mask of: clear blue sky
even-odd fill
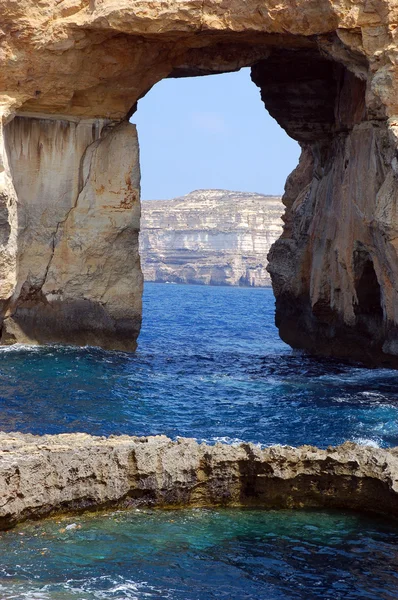
[[[236,191],[249,191],[267,194],[281,194],[287,176],[298,163],[299,147],[268,114],[260,98],[260,90],[251,82],[249,68],[236,73],[202,77],[162,80],[138,103],[138,110],[130,120],[137,124],[141,151],[142,199],[167,199],[183,195],[196,189],[207,188],[218,188]]]

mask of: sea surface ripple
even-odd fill
[[[378,369],[372,370],[331,360],[318,359],[294,352],[279,339],[274,323],[274,300],[272,290],[152,284],[145,285],[143,326],[137,353],[110,352],[93,348],[13,346],[0,349],[0,430],[36,433],[86,432],[97,435],[119,434],[142,435],[165,434],[173,438],[185,436],[212,443],[219,440],[232,443],[242,439],[263,445],[278,444],[290,445],[311,444],[321,447],[339,444],[347,440],[386,447],[398,445],[398,375],[396,371]]]
[[[392,600],[398,598],[398,526],[382,519],[373,519],[347,512],[308,511],[207,510],[110,512],[106,514],[53,520],[25,525],[1,534],[0,597],[4,600],[241,600]]]

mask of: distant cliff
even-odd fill
[[[183,197],[165,201],[142,201],[142,213],[140,243],[141,262],[145,280],[150,281],[221,285],[252,286],[270,286],[270,277],[266,269],[268,252],[271,244],[281,235],[283,206],[280,197],[221,190],[197,190]]]

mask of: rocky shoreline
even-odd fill
[[[299,508],[345,508],[398,517],[398,448],[384,449],[360,446],[350,442],[323,450],[311,446],[293,447],[274,446],[263,449],[248,443],[232,446],[218,443],[213,446],[198,444],[195,440],[183,438],[173,441],[164,436],[138,438],[129,436],[93,437],[86,434],[69,434],[37,436],[17,433],[0,433],[0,528],[7,529],[27,519],[35,519],[57,514],[114,507],[125,508],[142,506],[165,508],[225,506],[234,507],[258,507],[266,509]]]

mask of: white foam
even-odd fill
[[[372,398],[383,399],[385,396],[379,392],[367,391],[363,391],[359,393],[366,397]]]
[[[204,443],[210,445],[212,445],[216,443],[220,443],[236,447],[242,444],[250,444],[260,449],[260,450],[271,447],[288,448],[294,448],[296,447],[286,444],[282,444],[274,442],[260,443],[262,442],[254,442],[250,440],[243,440],[239,438],[232,438],[227,436],[218,437],[216,436],[211,438],[199,438],[201,439],[193,438],[199,443]]]
[[[87,579],[88,580],[68,580],[63,583],[46,584],[32,589],[35,584],[31,581],[25,584],[18,583],[13,585],[12,583],[8,586],[0,584],[0,596],[1,600],[51,600],[54,598],[60,598],[74,600],[140,600],[160,597],[166,599],[171,597],[169,591],[158,589],[146,582],[137,582],[120,578],[112,581],[108,576],[101,576]]]
[[[37,345],[12,344],[14,345],[4,346],[0,347],[0,353],[8,353],[29,352],[37,352],[41,351],[43,347],[38,345]]]
[[[379,448],[381,447],[379,441],[378,441],[374,439],[363,438],[359,437],[360,438],[354,438],[353,441],[354,442],[359,445],[372,447],[375,448]]]

